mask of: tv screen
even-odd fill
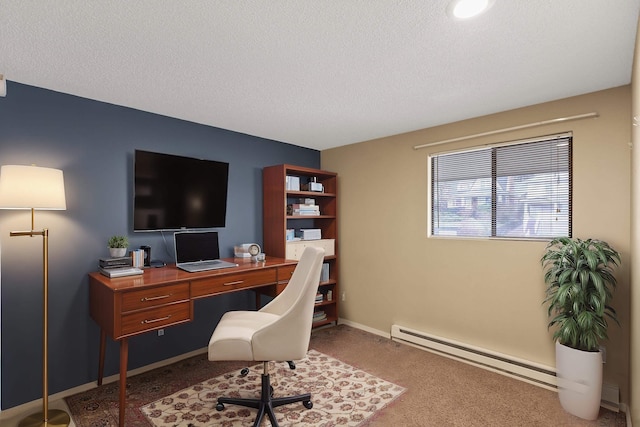
[[[134,231],[146,231],[169,230],[188,228],[213,228],[225,226],[228,182],[228,163],[139,150],[134,151],[134,178],[133,225]]]

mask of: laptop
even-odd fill
[[[193,232],[185,231],[183,232],[174,232],[174,243],[176,262],[176,266],[184,271],[195,272],[234,267],[238,266],[238,264],[221,260],[219,258],[219,250],[218,233],[214,231]]]

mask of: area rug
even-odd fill
[[[313,405],[312,409],[306,409],[300,402],[275,408],[277,421],[282,426],[356,426],[360,425],[404,392],[404,388],[374,376],[314,350],[310,350],[305,359],[296,362],[296,369],[292,370],[285,364],[271,364],[270,369],[274,397],[311,393]],[[153,425],[159,427],[180,426],[191,427],[210,426],[235,427],[253,426],[256,410],[228,404],[222,412],[215,409],[217,397],[222,396],[251,398],[260,396],[262,365],[250,367],[250,374],[243,377],[236,371],[210,379],[160,399],[141,408]],[[267,418],[262,425],[271,425]]]
[[[173,426],[219,426],[223,427],[252,426],[256,410],[229,405],[221,412],[216,411],[215,405],[218,395],[228,396],[235,393],[247,398],[259,395],[262,365],[253,366],[246,377],[240,377],[240,370],[245,365],[239,362],[211,362],[202,354],[179,362],[128,378],[127,385],[127,403],[125,423],[126,427]],[[296,369],[291,371],[286,363],[272,365],[271,371],[274,396],[311,392],[313,408],[309,410],[299,403],[276,408],[276,415],[281,426],[355,426],[368,424],[379,410],[390,403],[404,392],[404,388],[376,377],[317,351],[309,350],[307,358],[296,362]],[[76,427],[97,427],[118,426],[118,381],[65,398]],[[267,419],[261,426],[270,426]]]

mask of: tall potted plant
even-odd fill
[[[544,303],[548,306],[549,328],[555,327],[553,338],[556,343],[556,366],[558,382],[558,391],[561,404],[566,411],[585,419],[593,420],[597,418],[600,406],[602,383],[602,357],[599,349],[601,340],[607,339],[608,318],[618,323],[615,310],[610,304],[616,284],[612,268],[620,264],[620,254],[604,241],[592,239],[583,240],[575,238],[561,237],[553,240],[548,244],[541,260],[545,272],[546,296]]]

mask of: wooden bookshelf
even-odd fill
[[[315,327],[333,323],[337,325],[339,292],[338,281],[338,247],[337,224],[337,174],[332,172],[285,164],[263,168],[263,248],[266,255],[281,258],[288,258],[287,245],[292,243],[286,240],[287,229],[295,229],[308,228],[320,229],[322,239],[333,240],[333,254],[328,253],[323,261],[329,265],[329,280],[321,281],[319,290],[323,295],[323,301],[316,304],[316,312],[325,311],[327,318],[313,323]],[[320,215],[287,215],[287,205],[297,203],[302,199],[313,198],[320,211]],[[314,179],[323,185],[324,192],[296,190],[287,190],[286,180],[287,176],[299,177],[301,186]],[[330,244],[326,240],[323,244]],[[327,299],[331,294],[331,300]]]

